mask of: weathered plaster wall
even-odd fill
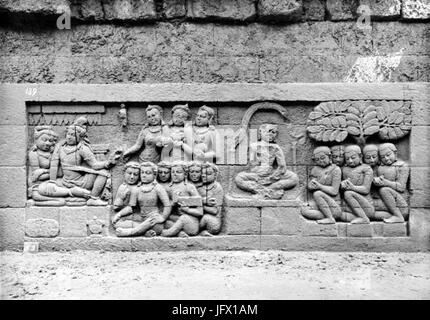
[[[344,1],[326,0],[283,1],[265,0],[225,0],[221,1],[191,0],[138,1],[134,0],[87,0],[79,1],[53,0],[37,1],[37,5],[27,0],[16,1],[2,0],[0,4],[1,24],[0,29],[1,53],[0,82],[93,83],[141,82],[151,83],[174,82],[336,82],[344,80],[358,58],[365,58],[368,63],[364,68],[367,73],[384,73],[383,81],[428,81],[430,72],[429,45],[429,1],[393,0],[375,1],[353,0]],[[70,5],[72,21],[70,30],[56,28],[57,8],[61,4]],[[359,29],[356,21],[364,21],[356,11],[360,4],[368,4],[371,10],[371,29]],[[390,55],[401,53],[401,61],[385,69],[370,57]],[[425,3],[420,8],[416,3]]]

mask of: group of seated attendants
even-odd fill
[[[358,145],[336,146],[331,147],[325,146],[318,146],[313,153],[313,160],[316,164],[311,170],[309,177],[308,188],[313,198],[309,205],[302,207],[302,215],[306,218],[316,221],[321,224],[332,224],[339,221],[362,224],[370,223],[370,220],[381,221],[388,223],[400,223],[405,221],[409,211],[407,202],[405,198],[409,173],[409,166],[404,162],[397,159],[397,147],[391,143],[384,143],[379,145],[371,144],[367,145],[362,148]]]
[[[150,162],[137,162],[131,161],[125,164],[124,181],[118,188],[113,204],[115,214],[111,220],[116,233],[119,237],[134,236],[145,236],[149,237],[158,236],[171,237],[178,236],[183,237],[200,235],[207,236],[218,234],[221,228],[221,211],[223,200],[223,189],[217,180],[218,172],[218,167],[212,163],[185,162],[179,161],[171,163],[162,161],[157,164]]]

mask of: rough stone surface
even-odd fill
[[[300,202],[296,200],[265,200],[250,198],[244,198],[234,197],[227,195],[225,198],[225,205],[231,207],[296,207],[300,205]]]
[[[0,165],[5,166],[24,166],[26,163],[26,149],[27,131],[25,126],[0,126],[0,153],[2,156],[0,160]],[[11,153],[11,142],[13,142],[14,149]]]
[[[418,167],[430,167],[430,154],[428,151],[428,142],[430,139],[430,126],[413,126],[411,131],[410,138],[411,150],[414,150],[411,154],[411,165]]]
[[[372,20],[387,19],[391,19],[400,17],[402,0],[359,0],[359,6],[367,6],[370,10]]]
[[[348,225],[347,223],[347,236],[350,237],[372,237],[373,233],[372,227],[371,224],[353,224],[349,223]]]
[[[59,237],[87,237],[87,212],[84,207],[61,207],[60,210],[60,232]]]
[[[402,3],[402,17],[406,19],[429,19],[430,17],[430,1],[428,0],[403,0]]]
[[[6,250],[4,249],[13,250],[22,249],[24,240],[24,225],[25,208],[15,208],[13,209],[0,209],[0,250]]]
[[[57,207],[41,207],[31,206],[33,207],[29,207],[25,208],[25,219],[26,221],[32,219],[47,219],[54,220],[58,222],[59,222],[60,214],[60,209]]]
[[[216,19],[235,20],[242,21],[249,20],[255,17],[256,13],[255,5],[253,0],[221,0],[217,1],[205,0],[189,0],[187,3],[187,16],[191,18],[196,18],[200,19],[205,18]]]
[[[430,194],[427,189],[424,190],[418,189],[414,190],[410,198],[411,207],[418,208],[430,208]]]
[[[301,216],[299,208],[278,207],[274,208],[266,207],[261,208],[261,234],[264,235],[274,234],[285,235],[296,235],[300,234],[304,226],[305,221],[303,217]]]
[[[71,7],[72,17],[78,19],[86,21],[99,21],[104,19],[103,4],[101,0],[84,0],[82,1],[74,0]]]
[[[290,22],[300,20],[303,12],[303,5],[301,0],[287,0],[283,1],[275,0],[258,0],[258,11],[259,19],[265,21],[277,21]]]
[[[303,227],[303,232],[301,233],[305,236],[320,236],[333,237],[337,237],[338,235],[338,226],[335,224],[326,224],[328,225],[319,224],[316,222],[310,221],[306,221],[306,223]]]
[[[157,18],[156,7],[154,0],[113,0],[109,1],[103,1],[103,8],[104,16],[106,20],[130,20],[134,21],[141,20],[153,20]]]
[[[25,227],[25,235],[29,237],[37,238],[38,237],[49,238],[57,236],[59,232],[59,224],[57,220],[51,219],[45,219],[39,218],[37,219],[30,219],[26,220]]]
[[[356,10],[358,6],[358,0],[327,0],[326,3],[327,9],[330,19],[334,21],[345,20],[349,20],[353,19],[356,15]]]
[[[14,12],[31,14],[52,15],[57,15],[57,8],[64,6],[69,7],[69,2],[66,0],[41,0],[37,1],[25,0],[16,1],[10,0],[0,0],[0,9],[6,10],[10,12]]]
[[[25,167],[0,167],[0,186],[7,186],[7,192],[3,192],[4,188],[0,194],[0,208],[10,207],[21,208],[25,207],[26,201],[27,192],[26,171]]]
[[[303,19],[306,21],[320,21],[324,20],[325,14],[325,1],[323,0],[303,0],[303,7],[304,15]]]
[[[254,208],[240,208],[226,207],[225,210],[224,220],[223,220],[225,232],[227,234],[239,234],[243,235],[248,234],[260,234],[260,209]]]
[[[407,224],[406,222],[404,223],[396,223],[390,224],[384,223],[383,226],[383,236],[386,237],[406,237],[407,235]]]
[[[338,232],[338,237],[346,237],[347,235],[347,223],[337,223],[337,227],[338,229],[337,234]]]
[[[163,0],[163,8],[165,17],[168,19],[180,18],[185,17],[186,13],[186,0]]]
[[[411,209],[409,220],[409,231],[410,237],[419,243],[423,243],[428,244],[430,243],[430,209]]]
[[[371,222],[372,227],[373,231],[373,236],[376,237],[381,237],[383,236],[383,232],[384,224],[386,223],[380,222]]]

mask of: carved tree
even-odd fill
[[[318,141],[327,142],[336,142],[340,143],[346,139],[348,135],[355,139],[358,144],[364,145],[368,137],[377,133],[382,140],[396,140],[408,134],[411,129],[411,105],[410,101],[371,101],[367,100],[353,101],[345,101],[325,102],[320,104],[309,114],[307,124],[307,130],[310,137]]]

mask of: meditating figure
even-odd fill
[[[52,157],[50,171],[50,180],[55,181],[58,175],[59,169],[61,167],[63,175],[61,182],[62,186],[68,188],[79,187],[91,191],[91,197],[87,200],[86,204],[96,206],[109,204],[100,198],[103,190],[110,175],[108,169],[115,165],[120,155],[117,150],[107,161],[99,161],[97,160],[87,139],[87,135],[86,128],[82,125],[74,123],[66,128],[66,136],[65,140],[57,144]]]
[[[335,145],[330,148],[331,149],[332,159],[333,164],[338,165],[336,166],[342,167],[344,164],[344,146],[342,145]]]
[[[277,125],[269,124],[264,124],[259,127],[260,141],[250,145],[250,160],[251,170],[248,172],[241,172],[236,176],[235,181],[238,187],[243,190],[253,193],[257,198],[266,199],[281,199],[284,194],[285,190],[291,189],[297,185],[299,180],[297,174],[287,170],[286,165],[285,158],[282,150],[276,142],[276,138],[278,134],[278,129]]]
[[[68,188],[61,186],[61,181],[54,180],[50,180],[50,170],[52,155],[57,136],[50,126],[37,126],[34,130],[35,145],[30,150],[28,155],[29,161],[29,170],[28,177],[29,195],[34,201],[34,205],[39,206],[62,206],[66,205],[66,198],[71,197],[90,198],[90,192],[84,189],[77,187]]]
[[[131,194],[129,205],[132,208],[138,206],[139,210],[139,214],[133,214],[129,208],[125,212],[132,215],[132,219],[124,219],[124,214],[116,224],[116,234],[120,237],[145,235],[150,236],[160,235],[164,224],[171,212],[171,207],[168,195],[165,189],[156,182],[157,170],[157,166],[150,162],[143,162],[140,166],[140,177],[141,183]],[[159,207],[163,208],[161,214]]]
[[[370,223],[369,217],[374,215],[375,211],[370,193],[373,176],[373,172],[370,166],[362,163],[362,155],[361,148],[357,145],[350,145],[345,148],[345,161],[346,165],[342,168],[342,177],[341,188],[344,192],[344,199],[349,208],[349,210],[344,213],[346,220],[354,224],[365,224]]]
[[[388,212],[378,212],[374,220],[382,220],[387,223],[403,223],[408,215],[408,205],[403,195],[405,194],[408,179],[410,172],[409,166],[404,162],[397,159],[397,149],[393,143],[384,143],[379,146],[379,155],[381,163],[377,171],[377,175],[373,180],[373,184],[378,188],[378,192],[388,211]]]
[[[202,181],[202,185],[197,188],[198,191],[202,198],[203,208],[203,216],[200,220],[200,235],[205,236],[210,236],[218,234],[220,232],[222,224],[221,213],[223,203],[224,193],[223,189],[220,183],[216,181],[219,171],[217,166],[212,163],[203,163],[201,168],[202,170],[201,175]]]
[[[316,147],[313,153],[313,160],[316,165],[311,169],[309,178],[308,189],[312,194],[313,200],[309,206],[303,207],[301,211],[303,216],[308,219],[315,220],[321,224],[333,224],[337,220],[342,220],[342,212],[340,204],[340,198],[339,189],[341,181],[341,169],[331,161],[331,152],[329,147],[326,146]]]
[[[162,149],[168,142],[168,128],[162,119],[163,111],[161,107],[157,105],[150,105],[146,108],[147,122],[141,130],[135,144],[124,152],[124,157],[127,157],[140,151],[139,158],[139,162],[145,162],[147,161],[155,163],[159,163]]]
[[[133,209],[130,205],[131,194],[137,192],[137,190],[140,178],[140,164],[136,162],[132,161],[127,163],[126,162],[124,173],[124,181],[119,187],[117,191],[116,196],[113,203],[113,209],[117,212],[112,219],[112,223],[115,229],[116,227],[116,223],[123,217],[131,215],[133,213]]]
[[[201,197],[196,188],[193,184],[186,181],[186,177],[188,173],[186,162],[176,162],[172,164],[171,171],[171,177],[172,181],[169,188],[169,193],[173,208],[172,209],[172,213],[165,225],[166,230],[163,230],[161,235],[166,237],[181,236],[179,237],[196,236],[199,232],[199,218],[203,217],[202,201]]]

